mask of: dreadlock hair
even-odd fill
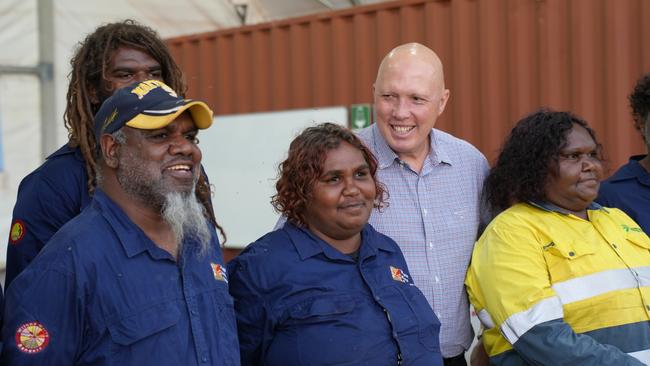
[[[87,186],[89,194],[95,191],[97,167],[95,156],[97,149],[94,132],[94,117],[104,100],[100,100],[108,67],[116,50],[121,47],[133,48],[148,54],[160,64],[163,81],[181,96],[185,96],[187,89],[181,70],[173,59],[168,48],[158,35],[156,31],[133,20],[128,19],[123,21],[102,25],[78,44],[75,54],[70,62],[72,70],[69,75],[70,81],[66,97],[66,109],[64,113],[64,123],[68,132],[69,146],[73,148],[78,147],[84,159],[87,173]],[[225,231],[216,221],[211,201],[211,190],[203,170],[196,187],[196,195],[205,208],[209,219],[218,229],[226,241]]]

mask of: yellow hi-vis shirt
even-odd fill
[[[496,217],[488,226],[476,244],[466,278],[466,284],[470,300],[486,330],[483,335],[483,343],[492,362],[500,364],[507,352],[513,352],[513,345],[520,358],[544,364],[558,364],[552,360],[570,361],[573,353],[581,354],[572,365],[579,365],[586,355],[598,355],[593,357],[611,357],[611,364],[640,364],[638,360],[650,365],[650,244],[650,239],[631,218],[618,209],[595,206],[588,210],[589,221],[563,212],[552,205],[521,203],[513,206]],[[545,339],[545,333],[558,327],[567,328]],[[595,358],[583,364],[600,364],[604,358]]]

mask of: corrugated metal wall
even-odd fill
[[[390,49],[399,44],[414,41],[428,45],[439,54],[445,66],[447,86],[451,91],[450,104],[437,126],[475,144],[492,162],[503,139],[521,116],[542,106],[572,111],[584,117],[597,131],[613,169],[624,162],[630,154],[644,152],[642,141],[632,126],[627,99],[636,79],[650,70],[650,0],[459,0],[437,1],[414,0],[385,3],[295,19],[172,39],[168,43],[186,74],[191,96],[207,100],[219,115],[372,102],[371,88],[379,62]]]

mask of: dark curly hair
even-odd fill
[[[377,181],[376,174],[378,163],[371,151],[365,146],[357,136],[348,129],[333,123],[324,123],[306,129],[291,142],[287,158],[278,167],[278,180],[276,184],[277,193],[272,197],[271,203],[277,211],[285,216],[287,220],[299,226],[305,226],[305,220],[304,213],[307,202],[312,199],[312,188],[321,175],[327,152],[340,146],[341,142],[346,142],[361,151],[368,165],[375,184],[376,193],[374,207],[380,209],[386,207],[388,194],[383,184]]]
[[[108,89],[108,95],[102,98],[107,69],[116,50],[121,47],[133,48],[148,54],[160,64],[163,81],[181,96],[186,95],[187,89],[182,72],[172,57],[167,46],[161,39],[155,30],[128,19],[123,21],[102,25],[78,44],[75,54],[70,62],[71,66],[70,81],[67,93],[67,101],[64,117],[65,126],[68,131],[69,147],[79,147],[85,162],[87,174],[87,188],[90,193],[94,191],[96,183],[97,167],[96,153],[97,149],[94,132],[94,116],[103,102],[113,91]],[[196,196],[206,209],[206,214],[210,220],[220,231],[225,239],[225,233],[216,221],[211,201],[211,189],[203,173],[197,182]]]
[[[633,91],[629,96],[629,100],[636,129],[640,131],[645,141],[645,135],[643,132],[643,128],[647,120],[650,109],[650,74],[646,74],[639,79],[636,84]],[[648,144],[649,140],[644,142]]]
[[[515,126],[505,141],[495,164],[490,170],[489,174],[484,183],[484,192],[485,198],[490,205],[493,213],[498,213],[516,203],[532,200],[543,200],[546,195],[544,190],[552,163],[556,161],[562,148],[566,145],[567,137],[573,126],[578,125],[584,127],[598,146],[594,131],[590,129],[584,120],[568,112],[559,112],[542,109],[521,119]]]

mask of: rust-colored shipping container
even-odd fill
[[[451,100],[437,126],[471,142],[493,161],[503,140],[515,122],[525,114],[544,106],[559,110],[570,110],[586,119],[596,131],[605,149],[611,172],[627,160],[628,156],[645,152],[640,136],[633,128],[627,97],[637,79],[650,68],[650,0],[406,0],[377,4],[293,19],[170,39],[167,43],[186,74],[191,96],[206,99],[218,114],[228,114],[354,104],[372,102],[372,85],[379,62],[390,49],[401,43],[416,41],[435,49],[443,61],[447,86],[451,91]]]
[[[585,118],[597,131],[612,169],[625,162],[630,155],[644,152],[642,141],[632,125],[627,99],[636,79],[650,70],[650,21],[650,0],[409,0],[376,4],[339,11],[177,38],[168,41],[173,54],[185,72],[190,88],[190,96],[206,99],[218,114],[245,113],[373,102],[371,88],[380,59],[392,48],[401,43],[416,41],[434,48],[445,64],[446,82],[451,92],[450,102],[437,126],[473,143],[493,162],[503,139],[517,120],[525,114],[543,106],[561,110],[570,110]]]

